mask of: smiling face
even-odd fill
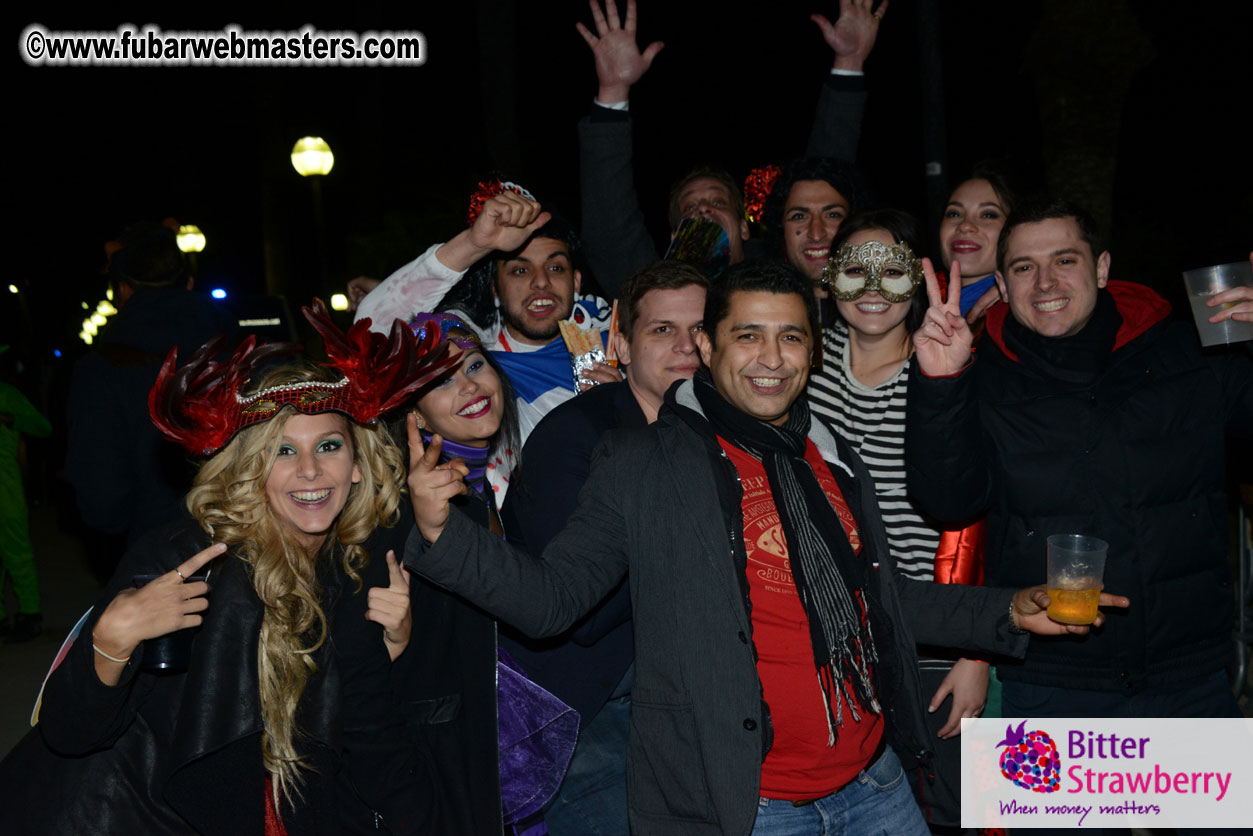
[[[1067,337],[1078,333],[1090,319],[1096,306],[1098,290],[1107,284],[1111,257],[1107,251],[1095,257],[1088,242],[1083,238],[1078,224],[1073,218],[1065,217],[1018,225],[1011,230],[1007,239],[1004,259],[1005,281],[1011,312],[1018,322],[1036,333],[1050,337]]]
[[[824,180],[799,180],[790,188],[783,215],[784,241],[787,259],[809,279],[819,281],[830,254],[830,245],[841,224],[849,212],[849,203],[837,190]],[[814,292],[825,299],[825,291],[819,289]]]
[[[850,329],[865,336],[876,336],[888,334],[905,328],[905,321],[912,304],[912,300],[890,302],[874,290],[868,290],[856,299],[851,301],[837,300],[838,312]],[[864,229],[848,236],[846,244],[854,247],[871,241],[878,242],[890,247],[899,244],[886,229]],[[907,275],[907,268],[900,265],[884,264],[882,280],[887,281]]]
[[[716,388],[722,396],[742,411],[760,420],[779,425],[785,423],[792,405],[801,394],[807,381],[813,341],[804,300],[796,293],[774,293],[766,291],[733,291],[729,297],[726,315],[717,323],[713,342],[704,330],[696,336],[702,360],[710,369]]]
[[[726,185],[712,177],[697,177],[683,186],[676,199],[676,205],[679,218],[703,218],[717,222],[726,232],[730,243],[729,260],[733,265],[743,259],[743,242],[749,238],[749,229],[746,219],[737,216],[735,202]]]
[[[426,392],[416,403],[422,424],[449,440],[470,446],[487,447],[499,430],[504,413],[501,383],[495,371],[478,348],[464,351],[461,363],[455,372]]]
[[[511,338],[526,344],[545,346],[559,335],[559,323],[571,316],[575,295],[580,288],[581,274],[573,269],[567,245],[559,239],[536,237],[516,257],[498,262],[496,289],[504,322]]]
[[[704,313],[705,289],[697,284],[678,288],[650,290],[639,299],[629,342],[621,333],[615,334],[617,352],[625,365],[628,384],[649,420],[654,420],[668,388],[677,380],[691,378],[700,365],[695,338],[700,331]]]
[[[940,241],[944,263],[949,269],[955,260],[960,264],[963,283],[973,282],[991,274],[996,268],[997,239],[1006,220],[1007,210],[989,182],[983,179],[972,179],[961,183],[952,194],[944,212],[940,227]]]
[[[351,487],[362,479],[356,463],[347,419],[340,414],[328,412],[314,415],[294,414],[284,424],[274,452],[274,461],[265,484],[265,491],[272,512],[311,554],[319,550],[348,500]]]

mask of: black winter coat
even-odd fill
[[[190,668],[183,674],[155,674],[142,671],[143,645],[137,648],[117,687],[104,686],[96,677],[90,635],[99,614],[136,573],[166,572],[210,544],[205,533],[190,519],[149,533],[129,552],[44,692],[39,723],[0,764],[0,832],[30,834],[263,834],[265,783],[257,668],[257,643],[263,612],[246,564],[230,553],[212,562],[208,611],[194,639]],[[290,836],[309,834],[478,832],[453,827],[466,806],[449,800],[452,777],[445,777],[435,748],[406,734],[404,713],[391,689],[396,682],[378,624],[364,620],[368,588],[387,585],[386,548],[399,548],[407,529],[379,529],[365,546],[371,557],[358,590],[323,558],[324,606],[332,629],[327,643],[313,654],[319,670],[309,681],[298,708],[299,749],[309,760],[301,800],[281,806],[284,824]],[[421,633],[416,625],[407,655],[422,655]]]
[[[1169,306],[1148,288],[1124,282],[1108,283],[1123,321],[1109,362],[1091,383],[1068,383],[1051,373],[1041,357],[1016,357],[1003,341],[1004,307],[993,317],[973,365],[951,379],[918,377],[908,403],[907,458],[910,492],[928,512],[943,520],[964,520],[988,509],[987,584],[1020,588],[1046,581],[1046,537],[1057,533],[1083,533],[1109,542],[1104,590],[1131,598],[1129,610],[1108,610],[1106,626],[1084,636],[1032,637],[1025,661],[997,667],[1002,679],[1051,686],[1132,693],[1158,685],[1192,679],[1222,669],[1230,654],[1233,594],[1226,544],[1225,435],[1253,433],[1253,364],[1243,349],[1203,355],[1192,324],[1165,321]]]

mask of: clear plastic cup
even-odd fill
[[[1047,613],[1052,620],[1068,624],[1082,625],[1091,624],[1098,614],[1099,597],[1103,586],[1103,572],[1109,544],[1098,538],[1075,534],[1058,534],[1047,537],[1047,591],[1051,601]]]
[[[1198,332],[1203,346],[1220,345],[1253,340],[1253,323],[1229,319],[1216,324],[1208,321],[1210,317],[1222,309],[1208,306],[1207,301],[1210,297],[1222,291],[1241,286],[1253,286],[1253,269],[1248,261],[1234,263],[1217,265],[1187,271],[1182,273]]]

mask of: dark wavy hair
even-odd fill
[[[763,224],[765,228],[764,246],[766,254],[782,258],[785,252],[783,230],[784,214],[788,198],[794,184],[799,181],[814,180],[826,182],[848,201],[850,214],[858,212],[866,201],[865,189],[855,168],[849,163],[831,158],[819,157],[808,157],[794,160],[784,170],[772,188],[763,211]]]
[[[849,237],[858,231],[871,230],[883,230],[889,233],[896,242],[907,244],[918,257],[922,257],[921,240],[918,221],[910,213],[894,209],[880,209],[853,215],[844,221],[832,242],[831,251],[833,255],[839,247],[846,243]],[[928,298],[924,287],[918,287],[910,301],[910,307],[905,319],[906,330],[911,334],[922,325],[928,305]]]
[[[555,212],[550,220],[531,234],[521,246],[509,252],[493,251],[474,264],[460,281],[449,290],[436,306],[436,312],[454,311],[463,313],[480,328],[488,330],[498,322],[499,316],[495,294],[498,263],[516,257],[537,239],[553,239],[563,242],[569,251],[572,267],[583,274],[585,285],[590,282],[581,239],[571,223]]]

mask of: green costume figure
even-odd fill
[[[28,515],[18,458],[20,435],[24,433],[33,437],[43,438],[51,434],[51,424],[15,386],[0,381],[0,628],[9,633],[8,641],[23,641],[35,638],[41,630],[40,607],[37,576],[29,533]],[[18,604],[18,610],[11,631],[3,607],[5,579],[11,579]],[[9,347],[0,346],[0,354]]]

